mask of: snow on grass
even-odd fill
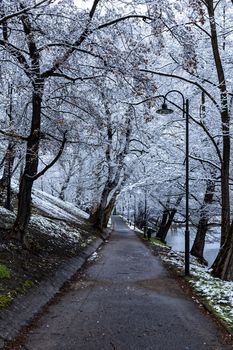
[[[168,246],[164,243],[158,239],[157,239],[153,237],[150,239],[150,243],[153,245],[165,248],[166,249],[170,250],[170,247]]]
[[[56,238],[60,238],[61,237],[71,243],[71,242],[75,243],[80,242],[81,244],[82,239],[81,235],[78,230],[74,227],[70,226],[68,223],[75,223],[79,224],[83,222],[83,219],[88,219],[89,215],[73,205],[72,203],[65,202],[42,191],[34,189],[32,196],[32,201],[33,205],[44,212],[44,213],[50,217],[45,217],[41,215],[32,215],[30,220],[29,227],[29,232],[33,233],[35,231],[39,232],[45,235]],[[11,229],[16,217],[16,214],[0,206],[0,227],[6,229]],[[16,184],[14,184],[14,188],[16,188]]]
[[[53,237],[59,238],[60,237],[64,238],[71,243],[77,243],[81,240],[81,236],[79,232],[74,228],[69,226],[66,222],[57,221],[51,220],[53,219],[46,218],[40,215],[32,215],[29,224],[29,230],[32,234],[36,231],[48,236]],[[0,207],[0,227],[7,229],[11,229],[12,226],[16,217],[16,214],[4,208]]]
[[[233,330],[233,281],[223,281],[217,278],[212,277],[210,273],[211,271],[209,268],[199,264],[195,258],[191,256],[190,263],[190,277],[188,281],[197,293],[199,295],[206,300],[208,304],[215,314],[226,322],[229,327]],[[177,252],[171,251],[161,256],[164,261],[175,266],[179,270],[183,272],[184,270],[184,252]]]
[[[89,215],[83,211],[76,207],[71,203],[62,201],[62,200],[46,193],[42,191],[34,189],[33,191],[32,198],[33,205],[44,212],[48,214],[50,216],[59,219],[69,220],[73,222],[80,222],[80,218],[83,219],[88,219]]]
[[[15,218],[15,214],[11,211],[7,209],[3,208],[5,207],[0,207],[0,215],[6,215],[10,217]]]
[[[31,231],[36,230],[38,230],[43,234],[58,238],[60,237],[65,238],[69,241],[72,242],[76,243],[80,241],[81,240],[81,236],[79,232],[76,229],[72,228],[64,222],[55,222],[52,220],[48,218],[43,217],[39,215],[32,215],[29,225],[30,232]]]

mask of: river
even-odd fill
[[[214,228],[208,234],[206,238],[205,248],[204,253],[204,258],[208,261],[208,265],[211,266],[217,255],[219,250],[220,244],[220,234],[218,228]],[[166,240],[168,245],[172,247],[173,250],[178,251],[184,251],[184,246],[185,242],[184,237],[184,229],[182,228],[173,228],[173,229],[169,231],[168,235]],[[195,232],[192,228],[190,231],[190,247],[191,249],[195,236]]]

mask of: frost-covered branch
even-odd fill
[[[29,6],[22,9],[13,13],[6,15],[0,18],[0,24],[2,24],[7,21],[15,17],[17,17],[23,14],[27,13],[32,10],[39,7],[47,2],[48,4],[52,2],[52,0],[41,0],[41,1],[32,6]]]
[[[149,70],[147,69],[140,69],[140,72],[143,72],[152,74],[160,76],[168,77],[176,79],[187,82],[188,83],[197,87],[206,94],[213,103],[217,108],[220,112],[221,110],[221,108],[214,98],[202,85],[195,81],[193,81],[187,78],[177,75],[174,74],[161,72]]]

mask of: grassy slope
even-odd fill
[[[26,291],[48,275],[70,256],[76,255],[99,234],[94,232],[89,223],[87,214],[71,204],[60,200],[40,191],[34,190],[32,198],[33,202],[32,215],[27,235],[27,242],[30,247],[30,251],[25,249],[16,242],[3,239],[3,236],[9,232],[15,219],[16,214],[7,210],[0,206],[0,308],[7,307],[17,295]],[[14,207],[18,201],[15,195],[13,199]]]

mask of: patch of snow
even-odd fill
[[[32,230],[34,229],[39,231],[47,235],[55,237],[64,237],[71,242],[75,242],[76,243],[80,241],[81,240],[81,236],[79,232],[76,229],[72,228],[64,222],[55,222],[49,218],[45,218],[39,215],[32,215],[29,225],[29,229]]]
[[[222,319],[231,327],[233,327],[233,281],[224,281],[220,279],[212,277],[209,268],[199,264],[195,258],[191,256],[190,261],[190,277],[189,282],[193,287],[197,293],[207,300],[209,304]],[[166,262],[176,267],[182,271],[184,270],[184,252],[179,252],[171,251],[165,255],[162,255],[162,259]]]
[[[80,222],[80,218],[87,219],[89,218],[89,215],[83,211],[76,207],[71,203],[67,202],[65,202],[42,191],[34,189],[32,195],[32,201],[34,205],[34,206],[46,213],[50,216],[59,219],[69,220],[73,222]]]
[[[112,225],[112,221],[110,216],[107,226],[109,229]]]
[[[15,218],[16,216],[13,212],[3,207],[0,207],[0,215],[7,215],[9,217]]]
[[[43,234],[55,237],[62,237],[66,239],[70,242],[76,243],[81,241],[81,235],[78,230],[68,225],[65,221],[70,221],[76,223],[80,223],[81,218],[87,219],[89,216],[85,213],[70,203],[65,202],[46,193],[38,190],[33,190],[32,199],[33,204],[51,217],[51,219],[45,217],[41,215],[32,215],[30,220],[29,227],[29,231],[39,231]],[[0,206],[0,227],[6,229],[10,229],[12,226],[16,217],[16,214]],[[14,189],[17,190],[17,185],[13,182]],[[59,219],[59,221],[51,220],[54,218]]]
[[[88,261],[95,261],[93,260],[97,259],[98,255],[97,251],[96,253],[95,251],[88,259]]]

